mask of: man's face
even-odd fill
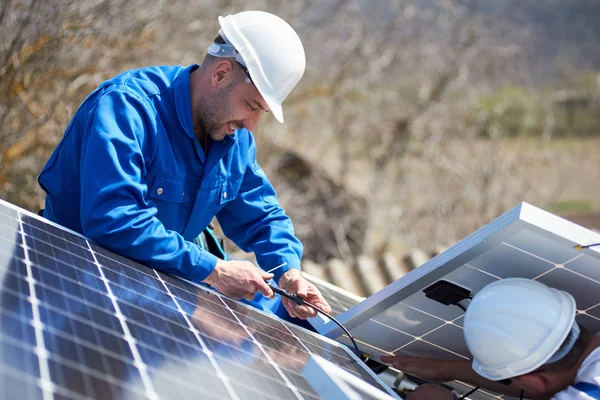
[[[226,136],[231,135],[238,129],[246,128],[251,131],[255,128],[263,112],[268,111],[268,106],[254,85],[245,81],[245,73],[234,63],[228,63],[234,68],[226,71],[223,80],[216,85],[209,95],[202,97],[199,110],[201,124],[204,132],[214,140],[219,141],[223,140]]]

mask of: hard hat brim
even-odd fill
[[[278,122],[283,123],[284,123],[283,111],[282,108],[281,104],[271,101],[263,96],[263,98],[269,107],[270,111]]]

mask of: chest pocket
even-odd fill
[[[219,205],[224,205],[229,202],[236,198],[240,187],[240,182],[235,182],[228,180],[218,184],[217,188],[218,197],[218,201],[217,201]]]
[[[151,185],[149,195],[158,210],[157,218],[162,222],[166,229],[181,232],[185,227],[191,214],[198,185],[198,178],[194,177],[176,178],[158,176]]]
[[[180,203],[190,201],[191,197],[190,195],[195,189],[193,182],[187,182],[182,179],[169,178],[161,177],[157,177],[150,190],[150,195],[153,199],[173,203]]]

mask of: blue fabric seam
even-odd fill
[[[596,399],[600,400],[600,386],[592,383],[586,382],[578,382],[577,384],[573,385],[574,388],[582,392],[595,399]]]

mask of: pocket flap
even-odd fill
[[[237,194],[240,186],[240,182],[233,182],[228,180],[219,184],[219,204],[223,204],[233,200],[237,197]]]
[[[150,191],[150,196],[156,199],[174,203],[179,203],[189,201],[191,197],[189,192],[186,188],[185,181],[171,178],[157,177],[154,182]]]

